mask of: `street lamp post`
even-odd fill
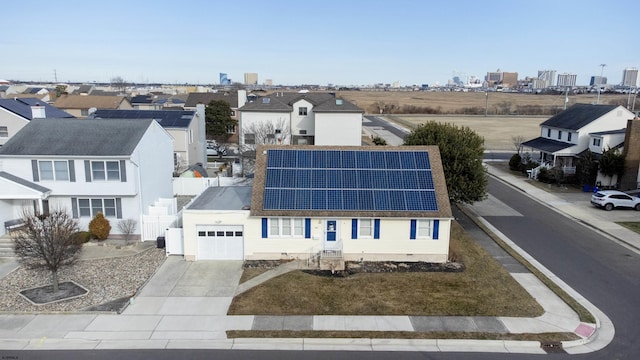
[[[489,92],[485,91],[485,117],[487,117],[488,113],[488,93]]]

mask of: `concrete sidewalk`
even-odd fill
[[[493,203],[489,200],[469,208],[483,224],[506,242],[593,313],[598,320],[596,324],[582,323],[574,312],[534,276],[501,249],[484,232],[476,231],[473,235],[545,309],[544,315],[535,318],[488,317],[394,316],[226,316],[233,296],[271,277],[294,269],[298,266],[292,263],[241,285],[238,284],[242,271],[242,263],[238,261],[214,261],[186,262],[178,257],[169,257],[122,314],[81,313],[68,315],[50,314],[0,315],[0,349],[71,349],[180,348],[328,350],[391,351],[469,351],[531,353],[542,354],[546,353],[538,341],[359,339],[226,339],[226,330],[409,331],[453,331],[501,333],[525,333],[568,332],[577,334],[582,340],[562,343],[567,353],[581,353],[595,351],[607,345],[613,337],[614,329],[609,319],[590,303],[520,249],[481,217],[484,211],[492,212]],[[609,221],[598,223],[597,217],[581,207],[529,184],[523,180],[490,165],[489,171],[498,178],[516,186],[526,193],[569,217],[592,226],[599,226],[614,239],[640,242],[640,235],[629,236]]]

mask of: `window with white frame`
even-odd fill
[[[598,148],[601,144],[601,139],[599,138],[594,138],[593,140],[593,144],[594,146],[598,146]]]
[[[307,115],[307,111],[308,111],[307,107],[299,107],[299,115],[301,116],[305,116]]]
[[[120,161],[91,161],[91,172],[93,181],[99,181],[103,180],[110,181],[120,181]]]
[[[558,131],[558,137],[557,137],[559,140],[562,139],[562,131]]]
[[[416,227],[416,232],[417,238],[421,238],[425,239],[433,237],[432,236],[432,221],[430,220],[417,220]]]
[[[572,133],[570,132],[568,132],[567,139],[567,141],[571,142],[572,138]]]
[[[236,125],[230,125],[226,127],[226,132],[230,134],[235,134],[236,132]]]
[[[248,134],[244,134],[244,143],[247,144],[255,144],[256,142],[255,138],[255,134],[251,133],[246,133]]]
[[[372,237],[373,235],[373,220],[371,219],[360,219],[358,228],[359,234],[358,232],[359,237]]]
[[[551,130],[549,127],[547,130],[547,137],[551,137]]]
[[[106,217],[120,217],[117,212],[116,199],[114,198],[78,198],[77,203],[78,213],[79,217],[95,217],[99,211]]]
[[[67,161],[38,161],[39,178],[42,180],[65,181],[69,181],[69,170]]]
[[[0,126],[0,138],[4,137],[4,138],[8,137],[8,127],[6,126]]]
[[[302,218],[269,218],[269,236],[302,237],[304,234],[304,224]]]

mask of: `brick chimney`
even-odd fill
[[[634,119],[628,120],[626,129],[624,146],[623,150],[623,154],[625,157],[625,171],[620,183],[621,190],[629,190],[638,188],[638,181],[640,165],[640,119],[636,116]]]

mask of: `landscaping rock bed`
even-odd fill
[[[289,262],[289,260],[248,260],[243,263],[243,268],[247,269],[256,268],[267,269],[271,269],[275,268],[284,263]]]
[[[342,277],[359,273],[380,273],[403,272],[461,272],[465,269],[463,264],[455,262],[440,263],[418,262],[397,262],[387,261],[385,262],[345,262],[345,271],[337,271],[333,272],[328,270],[305,270],[306,273],[322,276],[338,277]]]

